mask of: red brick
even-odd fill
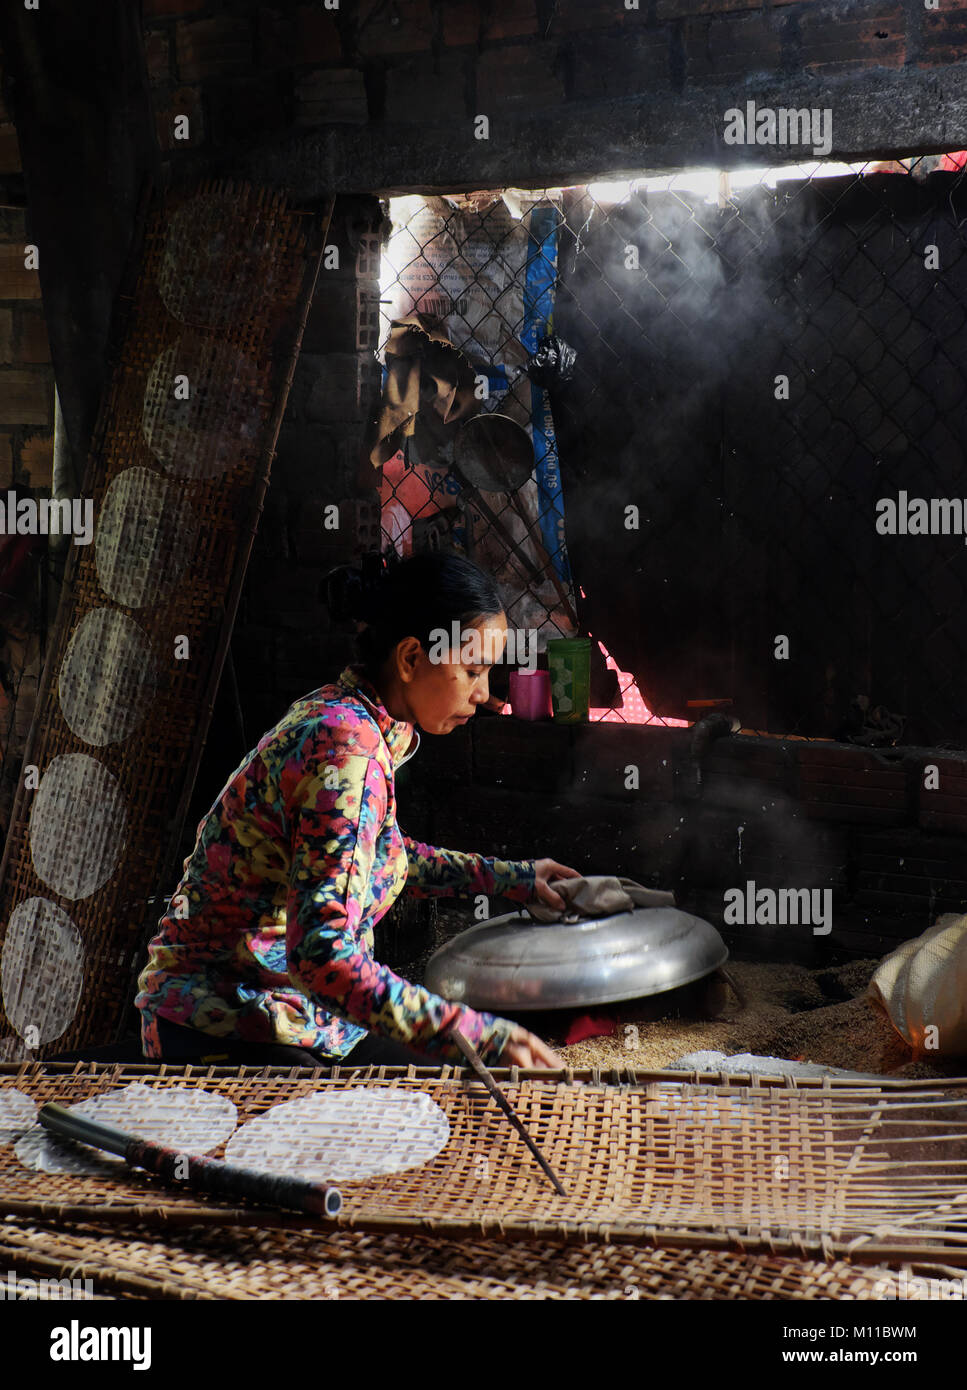
[[[20,449],[20,471],[31,488],[50,488],[52,481],[53,453],[53,435],[33,435],[22,443]]]
[[[774,69],[778,66],[781,50],[778,28],[762,12],[732,18],[687,20],[682,24],[688,77],[693,81],[716,80]]]
[[[535,0],[507,0],[499,6],[483,7],[465,0],[443,5],[443,40],[446,45],[452,47],[531,36],[538,32],[538,20]]]
[[[20,311],[16,354],[18,363],[45,365],[50,362],[50,349],[45,320],[41,313]]]
[[[447,47],[456,47],[476,44],[480,41],[483,18],[480,5],[469,0],[455,0],[443,8],[442,38]]]
[[[364,58],[410,52],[428,51],[432,44],[435,32],[433,11],[430,0],[396,0],[392,6],[387,6],[384,0],[363,0],[357,6],[357,52]]]
[[[339,64],[344,61],[341,41],[334,14],[314,6],[301,6],[297,14],[298,36],[298,48],[295,61],[301,63],[328,63]]]
[[[0,243],[0,300],[38,300],[42,297],[38,271],[26,269],[24,264],[25,250],[24,243]]]
[[[485,51],[478,64],[477,85],[477,114],[487,114],[493,123],[504,107],[538,109],[560,105],[564,97],[563,82],[557,62],[557,45],[543,43],[507,45]]]
[[[21,171],[21,163],[18,137],[15,126],[11,123],[0,125],[0,174],[17,173]]]
[[[174,149],[197,148],[205,139],[206,130],[200,92],[196,88],[184,87],[173,92],[164,108],[156,111],[156,127],[160,146],[165,151]],[[179,115],[187,115],[189,119],[189,140],[174,139],[174,120]]]
[[[904,824],[906,817],[906,812],[883,806],[834,802],[810,801],[803,803],[803,815],[808,820],[821,820],[863,826],[895,827]]]
[[[299,124],[306,125],[330,123],[365,123],[368,119],[368,106],[363,74],[358,69],[317,69],[299,80],[295,86],[296,119]]]
[[[875,766],[892,770],[867,749],[832,742],[816,741],[803,742],[793,744],[800,767],[826,766],[831,767],[862,768]]]
[[[153,30],[145,35],[144,46],[146,65],[151,86],[162,86],[168,84],[172,79],[171,49],[169,32],[164,30]]]
[[[255,65],[251,27],[246,19],[225,15],[217,18],[180,23],[176,26],[176,48],[178,73],[182,82],[191,83],[215,77],[238,76],[254,71]]]
[[[811,788],[822,786],[848,788],[891,788],[901,790],[906,787],[906,776],[903,770],[890,770],[865,767],[830,766],[805,766],[799,768],[803,794],[811,794]]]
[[[921,21],[921,34],[919,64],[925,66],[944,64],[962,61],[967,43],[967,11],[962,4],[955,7],[946,0],[941,0],[940,10],[925,11]]]
[[[967,834],[967,768],[963,759],[951,757],[938,759],[925,758],[923,766],[934,763],[938,770],[938,787],[934,790],[925,788],[922,767],[918,774],[918,823],[925,829],[944,833]]]
[[[466,122],[467,138],[473,138],[466,103],[466,90],[462,62],[445,61],[439,66],[432,57],[421,57],[394,64],[386,75],[386,119],[391,122],[430,124],[455,121]]]
[[[258,11],[256,47],[260,69],[286,69],[304,65],[342,64],[344,60],[340,37],[334,14],[319,7],[302,5],[295,12],[267,7]]]
[[[904,12],[899,4],[878,4],[872,16],[866,7],[861,19],[834,21],[811,14],[808,8],[803,12],[800,24],[801,60],[807,70],[821,69],[825,73],[832,74],[851,71],[872,66],[895,67],[903,66],[906,56],[906,29]]]
[[[152,19],[161,19],[191,15],[205,8],[210,0],[143,0],[143,16],[146,23]]]
[[[669,86],[668,39],[665,30],[649,30],[634,36],[608,36],[595,39],[593,43],[577,46],[573,55],[571,97],[576,100],[614,99],[640,93],[644,88],[653,91]]]
[[[701,15],[714,16],[740,11],[754,11],[761,8],[754,0],[657,0],[655,16],[658,21],[662,21]],[[770,0],[770,8],[774,9],[785,5],[800,4],[800,0]]]
[[[15,359],[14,353],[13,312],[8,309],[0,309],[0,364],[7,365],[12,364]]]
[[[867,787],[825,783],[811,783],[803,787],[802,805],[807,806],[811,803],[838,804],[857,807],[877,807],[897,810],[905,815],[905,788],[874,785]]]
[[[564,0],[554,8],[547,34],[551,38],[567,33],[582,31],[596,31],[623,26],[630,30],[643,28],[647,21],[647,9],[649,0],[643,0],[639,11],[627,11],[622,0]]]
[[[949,755],[942,757],[925,756],[921,767],[936,766],[937,770],[938,791],[947,790],[953,782],[957,787],[958,793],[962,787],[965,794],[967,794],[967,756]],[[928,796],[935,794],[927,791]],[[923,776],[921,771],[921,785],[923,780]]]
[[[53,384],[49,373],[12,370],[0,371],[0,425],[49,425],[52,421],[53,395]]]

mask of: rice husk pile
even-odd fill
[[[565,1047],[563,1020],[555,1014],[551,1028],[539,1025],[539,1015],[531,1015],[531,1026],[555,1048],[569,1065],[580,1067],[635,1067],[658,1070],[688,1053],[711,1050],[730,1055],[744,1052],[894,1076],[923,1077],[964,1074],[964,1059],[914,1060],[911,1050],[882,1013],[874,1009],[864,994],[878,960],[852,961],[840,967],[815,970],[793,964],[730,960],[726,968],[746,997],[747,1007],[741,1008],[730,990],[724,1015],[715,1021],[702,1021],[693,996],[684,991],[584,1010],[594,1017],[608,1016],[616,1022],[613,1036],[589,1038]]]

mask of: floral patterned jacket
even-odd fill
[[[373,959],[373,929],[405,885],[417,895],[500,895],[523,902],[535,896],[535,861],[506,861],[430,847],[403,835],[396,822],[395,771],[418,748],[419,736],[411,723],[393,720],[359,670],[349,666],[336,681],[298,700],[237,769],[198,828],[196,844],[150,948],[137,995],[145,1056],[162,1056],[155,1019],[159,1016],[221,1038],[300,1045],[338,1058],[346,1055],[367,1031],[395,1039],[439,1061],[462,1061],[448,1033],[456,1023],[486,1061],[496,1061],[514,1026],[508,1021],[446,1000],[404,980]]]

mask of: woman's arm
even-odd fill
[[[390,889],[374,881],[376,841],[388,807],[385,777],[375,759],[355,754],[331,756],[319,773],[299,781],[297,805],[289,808],[294,835],[287,908],[287,953],[289,974],[293,984],[327,1011],[442,1060],[460,1062],[462,1056],[447,1036],[456,1023],[486,1061],[495,1061],[516,1028],[511,1022],[452,1002],[408,982],[372,959],[364,940],[364,905],[370,893],[387,898]]]
[[[535,860],[513,861],[487,858],[480,854],[442,849],[422,843],[404,835],[408,866],[407,887],[414,897],[496,895],[523,902],[533,899],[536,879]]]

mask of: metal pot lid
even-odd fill
[[[729,951],[717,930],[710,923],[674,908],[639,908],[627,912],[571,923],[537,924],[524,912],[510,913],[473,926],[440,947],[427,962],[425,986],[447,999],[490,1011],[555,1009],[607,1003],[665,992],[703,977],[725,963]]]
[[[454,460],[458,470],[473,487],[487,491],[502,493],[514,491],[523,485],[532,474],[535,464],[533,444],[525,429],[518,422],[507,416],[491,412],[476,415],[465,423],[457,434],[454,449]]]

